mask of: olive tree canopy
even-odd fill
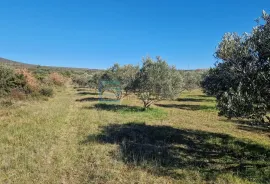
[[[163,60],[159,57],[156,58],[156,61],[153,61],[150,57],[146,57],[148,58],[143,59],[143,64],[138,73],[136,79],[133,84],[133,88],[138,97],[143,101],[145,108],[149,108],[152,103],[165,99],[172,99],[179,96],[183,86],[183,81],[182,77],[178,71],[174,67],[170,67],[167,62]]]
[[[218,107],[220,114],[229,118],[234,117],[250,118],[263,121],[270,118],[266,115],[270,107],[270,16],[264,11],[261,18],[262,24],[258,20],[258,25],[253,29],[252,33],[248,34],[246,33],[241,36],[235,33],[229,33],[225,34],[216,51],[216,56],[219,60],[215,68],[211,69],[202,82],[202,86],[205,92],[209,94],[217,97]]]

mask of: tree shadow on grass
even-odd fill
[[[177,101],[186,102],[215,102],[215,100],[214,99],[202,98],[178,98]]]
[[[119,111],[130,112],[141,112],[145,111],[145,109],[141,107],[135,106],[130,106],[124,105],[114,104],[98,103],[100,104],[95,104],[94,107],[95,108],[99,110],[113,111],[115,112]]]
[[[88,98],[83,98],[75,100],[78,102],[89,102],[98,101],[101,99],[97,97],[86,97]]]
[[[90,89],[79,87],[77,88],[75,88],[78,92],[83,91],[89,90]]]
[[[82,91],[84,92],[78,92],[77,94],[82,96],[85,95],[100,95],[98,93],[90,92]]]
[[[142,123],[130,123],[126,124],[113,124],[101,127],[101,133],[97,135],[89,135],[86,140],[81,143],[86,144],[93,141],[98,141],[102,143],[119,144],[119,150],[111,153],[113,158],[122,160],[126,164],[140,167],[152,173],[162,176],[168,176],[179,180],[184,175],[177,172],[177,169],[182,169],[194,171],[198,171],[205,180],[212,181],[220,174],[230,173],[251,181],[262,183],[270,183],[270,149],[256,144],[243,141],[228,135],[188,129],[177,129],[167,126],[153,126]]]
[[[213,98],[213,96],[203,95],[187,95],[190,97],[195,97],[208,98]]]
[[[194,111],[201,110],[216,110],[216,107],[215,106],[199,105],[195,105],[179,104],[154,104],[157,106],[167,108],[176,108],[186,110],[190,110]]]
[[[270,135],[270,123],[264,122],[260,122],[252,120],[224,120],[228,122],[232,122],[238,125],[237,126],[237,127],[242,130],[258,133],[266,133]]]

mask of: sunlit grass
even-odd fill
[[[99,95],[87,89],[75,89],[67,88],[56,93],[54,98],[44,101],[37,101],[25,102],[10,106],[1,107],[0,112],[0,183],[253,183],[269,183],[270,173],[269,167],[270,134],[268,129],[259,125],[252,126],[248,123],[235,120],[229,121],[222,117],[218,117],[218,112],[215,108],[215,99],[204,95],[200,90],[185,92],[175,101],[160,101],[146,111],[142,110],[142,102],[134,97],[125,99],[120,103],[114,105],[110,104],[103,104],[98,101]]]

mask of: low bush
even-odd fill
[[[10,95],[11,98],[17,100],[25,100],[27,96],[24,91],[21,90],[17,88],[15,88],[11,90]]]
[[[49,87],[42,87],[39,92],[41,95],[48,97],[52,97],[54,93],[53,88]]]
[[[57,73],[53,73],[48,76],[48,81],[45,86],[41,85],[43,82],[38,80],[34,74],[27,69],[14,69],[10,67],[4,65],[0,65],[0,97],[11,98],[9,99],[20,100],[24,100],[29,97],[37,98],[44,97],[49,97],[53,96],[53,89],[50,85],[64,85],[65,81],[65,78],[61,75]]]
[[[65,83],[65,78],[60,74],[56,72],[54,72],[50,74],[49,77],[49,82],[55,85],[59,86],[63,86]]]
[[[13,105],[13,103],[11,99],[10,98],[8,99],[4,99],[0,100],[0,107],[9,107]]]
[[[17,68],[16,73],[18,79],[23,79],[19,81],[21,81],[25,82],[22,86],[21,86],[26,94],[30,94],[35,92],[39,90],[39,84],[37,80],[31,72],[26,69],[18,69]],[[18,83],[17,86],[18,88]],[[24,78],[24,81],[23,80]]]
[[[8,94],[10,92],[12,88],[14,88],[16,84],[15,85],[16,77],[14,71],[12,68],[2,65],[0,65],[0,96],[4,96]]]
[[[92,77],[86,74],[82,75],[74,75],[72,78],[72,80],[73,84],[78,85],[80,87],[85,87],[89,85],[89,82],[91,78]]]

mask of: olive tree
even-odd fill
[[[89,81],[92,77],[92,76],[86,73],[84,74],[76,75],[72,76],[72,81],[73,83],[78,85],[80,87],[85,87],[89,86]]]
[[[124,92],[124,96],[126,96],[133,92],[133,85],[137,75],[139,71],[139,66],[135,66],[128,64],[130,65],[124,65],[124,66],[120,68],[120,74],[119,79],[122,85],[123,86],[121,86]]]
[[[98,72],[94,73],[88,81],[88,86],[92,89],[96,90],[96,92],[99,88],[99,84],[102,76],[103,76],[103,72]]]
[[[132,86],[137,74],[139,70],[139,66],[127,65],[121,66],[118,64],[114,64],[114,65],[104,72],[104,73],[100,78],[100,84],[101,90],[107,90],[115,94],[116,98],[119,100],[126,96],[130,94],[133,90]]]
[[[261,18],[264,24],[260,25],[258,21],[258,26],[254,28],[251,34],[246,33],[241,36],[235,33],[229,33],[225,34],[216,51],[216,57],[219,59],[215,68],[211,69],[202,82],[202,86],[205,92],[209,94],[217,97],[217,106],[219,110],[219,114],[230,118],[234,117],[241,118],[249,118],[261,121],[270,120],[267,114],[270,107],[270,20],[269,15],[264,12]]]
[[[149,108],[152,104],[158,101],[165,99],[172,99],[179,96],[183,86],[183,81],[182,77],[178,71],[174,67],[170,67],[167,62],[163,60],[159,57],[156,58],[156,61],[153,61],[150,57],[146,57],[148,58],[143,59],[143,64],[138,73],[136,79],[133,83],[133,88],[136,94],[143,102],[145,109]]]
[[[180,71],[180,72],[183,77],[183,90],[191,91],[192,90],[200,88],[200,84],[202,79],[202,75],[204,74],[204,71],[198,70],[192,70],[188,71]]]

